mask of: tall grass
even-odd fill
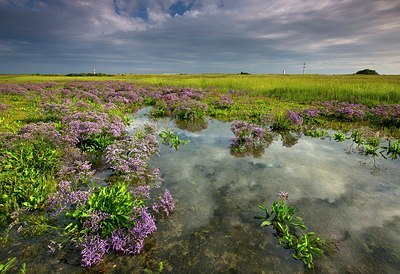
[[[76,77],[54,76],[10,75],[0,75],[0,83],[25,82],[60,81],[64,82],[76,80],[93,81],[116,80],[122,80],[131,82],[142,85],[174,86],[209,89],[214,89],[221,92],[226,92],[232,89],[238,91],[247,91],[248,96],[270,96],[290,101],[301,102],[337,100],[362,103],[371,106],[382,104],[400,104],[400,76],[368,75],[236,75],[214,74],[180,75],[170,74],[172,75],[120,75],[100,77]]]
[[[137,78],[132,79],[134,82],[166,86],[166,85],[190,87],[203,88],[216,88],[225,91],[232,90],[248,91],[248,95],[253,96],[272,96],[287,100],[301,102],[336,100],[342,101],[357,102],[372,106],[384,103],[391,104],[400,103],[400,76],[377,76],[355,75],[325,76],[327,75],[167,75],[149,75],[147,76],[137,76]]]

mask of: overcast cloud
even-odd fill
[[[384,74],[400,74],[400,1],[386,0],[245,0],[203,0],[94,0],[0,0],[0,73],[53,73],[90,72],[95,65],[97,71],[109,73],[192,73],[215,72],[236,73],[242,71],[253,73],[280,73],[284,69],[289,73],[301,73],[303,61],[307,63],[306,73],[351,73],[364,68],[370,68]]]

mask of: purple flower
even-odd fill
[[[301,115],[297,114],[294,112],[290,110],[288,111],[289,115],[289,120],[290,120],[292,124],[294,124],[298,126],[301,126],[303,122],[303,117],[302,119]]]
[[[283,199],[285,202],[288,198],[288,194],[289,196],[288,192],[284,191],[280,191],[277,196],[279,198]]]
[[[93,231],[98,231],[101,227],[101,223],[104,219],[105,220],[110,217],[110,214],[104,212],[99,210],[94,210],[93,212],[89,213],[88,218],[83,224],[83,227],[88,228],[89,228]]]
[[[173,198],[169,191],[170,190],[165,189],[165,190],[162,196],[161,196],[159,205],[163,210],[167,216],[171,213],[172,213],[175,207],[175,205],[173,201]]]
[[[82,259],[82,266],[87,267],[94,265],[100,262],[104,257],[104,256],[108,251],[110,247],[109,240],[110,239],[101,239],[99,235],[89,235],[84,238],[84,239],[81,245],[82,249],[81,251]]]
[[[127,254],[133,254],[135,248],[131,245],[134,245],[135,240],[133,236],[128,230],[124,229],[118,229],[113,232],[111,238],[111,246],[113,250]]]
[[[226,96],[221,96],[219,100],[216,103],[217,107],[224,109],[230,108],[233,104],[233,103],[230,97],[225,95]]]
[[[157,229],[154,218],[148,213],[147,208],[144,207],[140,209],[139,213],[139,217],[136,221],[136,222],[135,226],[131,229],[133,233],[136,237],[138,239],[144,239],[150,235],[157,230]]]
[[[132,193],[134,197],[142,197],[148,199],[150,199],[150,186],[148,185],[142,185],[135,188]]]

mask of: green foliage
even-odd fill
[[[274,229],[280,245],[287,249],[293,249],[295,253],[293,256],[296,259],[300,260],[310,268],[314,268],[314,258],[322,255],[324,252],[323,248],[329,247],[328,246],[325,241],[317,237],[314,237],[315,232],[310,232],[303,234],[299,237],[294,232],[295,228],[306,229],[305,225],[300,217],[294,216],[295,212],[294,208],[287,206],[286,201],[287,197],[287,193],[286,193],[273,203],[270,210],[259,204],[259,208],[264,211],[265,216],[256,216],[254,218],[264,220],[261,224],[262,227],[269,226],[271,225]]]
[[[5,263],[0,264],[0,274],[4,274],[7,273],[7,272],[13,265],[16,259],[16,257],[15,257],[11,259],[10,259]]]
[[[58,153],[50,143],[43,140],[17,140],[12,147],[0,149],[0,215],[4,215],[1,219],[5,220],[4,216],[8,216],[12,212],[22,207],[26,207],[30,209],[36,209],[43,208],[48,195],[53,190],[55,183],[54,176],[57,169],[58,161]]]
[[[158,269],[157,269],[154,271],[150,269],[147,268],[143,270],[145,274],[153,274],[162,273],[164,269],[164,265],[162,261],[160,261],[158,265]]]
[[[106,214],[106,217],[99,221],[99,225],[100,233],[102,237],[111,235],[111,233],[119,228],[131,228],[134,224],[134,220],[132,220],[133,210],[134,206],[139,207],[143,206],[143,200],[134,200],[126,185],[122,183],[118,183],[111,187],[104,187],[100,189],[100,191],[92,193],[89,198],[87,204],[78,208],[74,211],[67,214],[67,216],[75,220],[75,222],[71,222],[65,229],[67,233],[76,237],[77,238],[81,238],[91,232],[93,228],[89,227],[83,227],[83,224],[88,221],[90,222],[94,216],[100,212]]]
[[[308,136],[312,138],[323,138],[327,136],[328,136],[328,132],[324,130],[318,129],[309,129],[311,130],[306,130],[304,133],[305,136]]]
[[[315,232],[310,232],[302,235],[297,241],[297,243],[294,249],[295,249],[295,254],[293,254],[293,257],[301,261],[309,267],[307,268],[313,268],[314,266],[314,258],[320,256],[324,253],[322,246],[325,243],[318,237],[314,237]]]
[[[359,146],[363,145],[365,142],[365,140],[361,131],[357,130],[353,131],[352,132],[350,138],[353,142]]]
[[[286,131],[290,129],[290,122],[287,118],[286,116],[282,115],[276,115],[274,118],[274,120],[272,126],[272,130],[277,131]]]
[[[338,132],[333,135],[333,139],[337,142],[342,142],[346,140],[347,139],[346,135],[342,132]]]
[[[92,154],[100,154],[104,151],[106,147],[114,142],[114,138],[111,136],[107,134],[102,134],[95,136],[86,140],[81,141],[78,143],[78,147],[84,151],[89,153]]]
[[[169,111],[168,108],[167,104],[162,100],[157,100],[155,104],[151,109],[149,114],[150,116],[155,118],[159,118],[167,116]]]
[[[378,157],[378,151],[380,144],[380,139],[376,137],[371,137],[373,138],[369,138],[365,141],[364,148],[364,155],[367,156]]]
[[[178,134],[168,129],[167,129],[163,131],[158,135],[161,137],[161,142],[165,145],[172,147],[170,148],[174,147],[177,151],[180,145],[184,145],[190,143],[190,140],[185,140],[179,139],[179,138]]]
[[[207,109],[207,105],[197,101],[192,100],[190,101],[184,102],[174,110],[174,115],[177,120],[196,120],[203,119],[205,112]]]
[[[381,151],[381,154],[386,160],[388,156],[390,159],[395,160],[399,157],[400,157],[400,140],[394,141],[389,140],[389,142],[387,146],[384,146],[382,147],[383,151]],[[386,155],[382,154],[386,151]]]
[[[367,69],[362,69],[364,70],[357,71],[356,74],[369,75],[379,75],[375,70]]]

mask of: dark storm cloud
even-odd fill
[[[240,1],[152,0],[106,0],[90,1],[86,0],[66,1],[0,0],[0,73],[23,72],[55,72],[86,71],[95,66],[103,72],[237,72],[243,70],[254,72],[277,73],[284,69],[292,73],[299,73],[305,60],[310,73],[350,73],[367,66],[383,73],[400,73],[400,67],[400,2],[387,0],[319,1],[301,1],[293,0],[277,1],[255,0]]]

